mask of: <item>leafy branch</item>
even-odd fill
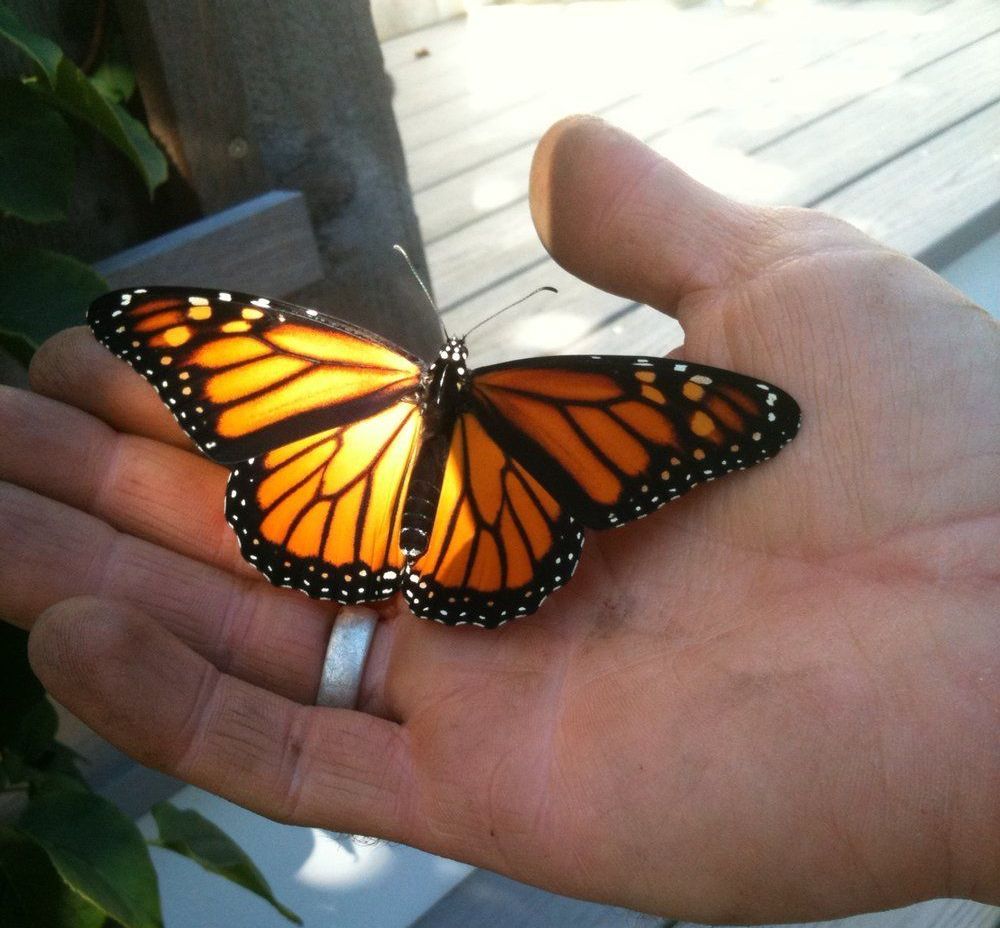
[[[159,835],[148,843],[130,818],[90,789],[80,769],[81,757],[57,739],[58,715],[27,661],[27,634],[0,621],[0,923],[9,928],[163,928],[157,879],[148,847],[167,848],[262,897],[291,922],[302,924],[297,915],[279,902],[250,858],[219,828],[195,812],[161,802],[152,811]],[[150,195],[167,179],[168,162],[143,124],[124,109],[136,83],[115,36],[104,37],[105,54],[88,77],[54,42],[28,28],[0,1],[0,36],[23,52],[31,71],[0,85],[0,217],[38,224],[65,220],[73,188],[80,130],[96,132],[121,152],[142,178]],[[89,302],[108,287],[98,274],[76,258],[39,247],[0,250],[0,344],[26,364],[36,346],[55,331],[80,321]]]
[[[163,928],[157,879],[148,846],[167,848],[263,898],[292,923],[301,924],[300,917],[277,900],[263,875],[241,848],[218,827],[198,813],[163,802],[151,810],[159,834],[147,843],[133,821],[107,800],[91,791],[79,768],[80,757],[55,739],[58,717],[27,660],[27,634],[0,621],[0,701],[7,710],[0,717],[0,796],[14,794],[27,802],[0,805],[0,922],[12,928],[104,928],[109,925],[131,928]]]
[[[168,161],[143,124],[127,112],[123,105],[134,90],[134,80],[115,43],[109,43],[110,52],[89,78],[53,41],[30,30],[6,5],[0,2],[0,36],[23,53],[30,71],[19,78],[0,82],[0,215],[38,224],[65,220],[74,183],[78,144],[76,130],[91,129],[120,151],[139,173],[151,195],[168,176]],[[39,343],[55,332],[81,320],[89,301],[108,288],[99,275],[75,258],[40,248],[5,249],[0,255],[0,344],[25,364]]]

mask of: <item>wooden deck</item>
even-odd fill
[[[1000,226],[1000,4],[994,0],[770,0],[753,9],[733,9],[715,1],[685,9],[643,0],[496,6],[383,44],[386,65],[395,82],[395,105],[437,299],[451,332],[463,332],[486,314],[546,283],[560,287],[558,297],[541,297],[475,333],[469,342],[476,365],[528,354],[590,351],[644,353],[670,349],[682,339],[677,325],[659,313],[589,287],[566,274],[547,257],[534,232],[527,207],[528,170],[535,143],[550,123],[571,112],[592,112],[638,136],[702,181],[744,201],[816,207],[851,221],[870,234],[938,269]],[[420,928],[475,924],[523,928],[563,925],[637,926],[674,924],[615,909],[564,900],[486,873],[475,873],[424,915]],[[849,928],[1000,928],[1000,910],[951,899],[831,924]]]
[[[536,352],[618,351],[637,354],[671,347],[681,338],[678,328],[662,315],[584,286],[550,261],[534,234],[527,207],[527,173],[535,143],[547,126],[569,112],[592,112],[640,137],[699,179],[748,202],[816,206],[937,267],[1000,225],[1000,5],[993,0],[783,0],[771,0],[754,9],[733,9],[712,1],[682,11],[665,2],[596,0],[586,3],[487,6],[467,19],[454,20],[383,44],[386,63],[396,85],[395,104],[437,298],[450,331],[461,332],[487,313],[545,283],[561,288],[558,297],[542,297],[478,332],[469,342],[478,364]]]

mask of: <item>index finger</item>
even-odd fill
[[[125,362],[117,358],[97,341],[87,326],[78,326],[59,332],[43,343],[33,357],[29,372],[32,389],[36,392],[91,413],[119,431],[151,438],[189,450],[195,446],[182,431],[152,387]]]

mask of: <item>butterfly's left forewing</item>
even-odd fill
[[[415,614],[449,624],[473,624],[494,628],[515,617],[534,612],[548,593],[564,584],[575,571],[583,541],[583,528],[523,464],[510,456],[489,432],[473,407],[459,414],[454,428],[434,522],[425,553],[406,569],[402,590]]]
[[[207,456],[229,465],[327,428],[362,419],[388,407],[418,389],[422,369],[416,359],[360,329],[291,304],[225,291],[155,287],[112,292],[93,302],[87,322],[101,342],[140,373],[154,386],[180,425]]]

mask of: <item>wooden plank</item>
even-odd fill
[[[851,157],[863,165],[875,162],[893,148],[904,150],[916,132],[934,132],[941,123],[953,118],[966,105],[974,107],[996,82],[989,80],[997,39],[992,36],[908,76],[913,86],[888,85],[810,127],[821,139],[814,150],[792,153],[790,136],[778,143],[775,150],[790,152],[785,161],[812,179],[803,191],[821,189],[844,168],[838,164],[838,146],[861,149]],[[536,352],[585,351],[648,353],[673,347],[679,336],[671,320],[644,307],[628,309],[625,300],[595,295],[588,287],[570,285],[545,309],[532,307],[535,320],[528,321],[503,318],[480,331],[490,337],[476,354],[475,364]],[[520,256],[528,270],[517,275],[502,267],[503,283],[491,290],[477,265],[477,289],[483,292],[468,299],[446,303],[448,291],[438,274],[439,291],[448,309],[444,318],[452,330],[461,331],[492,310],[542,284],[564,279],[563,273],[548,261],[530,228],[526,212],[520,217],[530,245]],[[731,118],[732,132],[742,134],[736,141],[748,145],[759,139],[760,127],[746,127]],[[490,248],[506,258],[511,252],[509,239],[498,238],[495,227],[485,238]],[[532,337],[532,332],[544,332],[543,318],[548,312],[560,337]],[[916,107],[898,119],[887,120],[887,114],[902,105]],[[593,333],[584,340],[576,336],[584,318]],[[477,257],[468,249],[459,260],[474,263]],[[441,269],[434,246],[429,250],[434,268]],[[800,133],[801,143],[809,145],[809,132]],[[855,118],[862,130],[855,133],[850,124]],[[601,326],[604,319],[615,319],[613,326]],[[937,49],[930,45],[921,49],[925,55]],[[983,145],[982,151],[988,154],[995,146]],[[572,296],[572,316],[566,312]],[[970,27],[981,30],[982,21]],[[468,246],[465,232],[459,237]],[[796,195],[804,201],[807,192]]]
[[[1000,175],[1000,103],[995,103],[869,174],[847,188],[818,202],[819,207],[853,223],[869,234],[899,250],[923,259],[935,250],[943,237],[976,222],[985,214],[994,216]]]
[[[472,873],[414,922],[410,928],[467,928],[472,925],[482,928],[593,928],[663,928],[669,924],[664,919],[624,909],[571,899],[522,884],[488,871],[479,870]]]
[[[449,36],[447,41],[434,41],[433,37],[419,46],[427,49],[431,54],[419,58],[414,55],[411,60],[392,67],[389,72],[394,86],[393,106],[397,119],[412,117],[468,92],[468,82],[465,77],[473,59],[471,36],[476,36],[477,30],[473,20],[457,20],[455,36]],[[423,33],[416,33],[412,37],[415,41],[419,35],[423,40]]]
[[[434,56],[439,56],[446,50],[459,46],[463,40],[467,21],[464,16],[457,16],[410,33],[381,41],[381,47],[384,64],[387,70],[394,71],[414,63],[418,63],[427,59],[416,57],[415,51],[426,48]]]
[[[669,146],[677,137],[667,138],[663,133],[702,112],[690,138],[746,149],[761,145],[792,127],[886,82],[887,75],[916,67],[968,40],[978,38],[1000,25],[997,7],[985,7],[981,0],[964,0],[922,17],[914,12],[904,28],[886,31],[884,17],[865,18],[866,29],[882,28],[858,41],[859,27],[845,28],[851,13],[830,21],[825,30],[809,30],[805,38],[785,32],[739,56],[702,69],[696,78],[685,82],[686,93],[678,94],[669,88],[650,91],[604,112],[604,118],[645,140]],[[527,173],[534,147],[533,142],[414,196],[425,240],[429,243],[527,195]]]
[[[664,314],[595,288],[573,276],[546,256],[535,265],[485,289],[480,294],[443,313],[444,323],[452,333],[467,332],[475,324],[541,286],[555,286],[559,292],[555,295],[544,293],[486,323],[469,337],[471,363],[475,367],[533,355],[596,353],[627,354],[663,354],[682,343],[683,337],[679,324]]]
[[[400,3],[396,0],[372,0],[371,4],[376,33],[381,41],[411,34],[419,30],[430,27],[459,16],[464,16],[465,8],[463,0],[409,0],[405,3]]]
[[[959,899],[938,899],[899,909],[850,917],[838,920],[787,925],[781,928],[998,928],[1000,924],[1000,908]],[[677,923],[676,928],[706,928],[690,923]]]
[[[697,81],[684,79],[695,67],[712,59],[710,40],[732,42],[766,40],[767,44],[782,44],[791,51],[833,44],[842,35],[858,39],[884,28],[887,10],[900,10],[898,0],[890,4],[877,0],[850,11],[827,4],[809,3],[804,10],[774,14],[764,9],[743,17],[714,5],[681,11],[670,6],[628,3],[544,6],[519,10],[493,8],[494,28],[481,37],[470,29],[464,66],[448,75],[449,86],[464,86],[465,92],[412,116],[396,107],[402,139],[408,152],[438,138],[464,129],[469,120],[481,120],[533,96],[563,94],[596,82],[656,94],[672,99],[701,92],[702,74]],[[906,9],[916,12],[940,0],[909,0]],[[755,35],[747,35],[747,21],[753,24]]]
[[[813,207],[837,188],[848,185],[852,179],[899,155],[914,144],[937,133],[1000,96],[1000,30],[955,50],[912,66],[893,80],[844,102],[829,100],[829,112],[809,118],[805,113],[790,114],[771,129],[760,130],[757,111],[746,112],[741,120],[715,113],[651,141],[656,150],[678,162],[701,181],[742,200],[761,203],[788,203]],[[994,19],[1000,28],[1000,14]]]
[[[497,25],[502,29],[505,19],[521,15],[519,10],[509,7],[502,11],[482,8],[456,23],[456,28],[446,36],[436,35],[431,31],[414,34],[414,39],[427,37],[425,46],[431,54],[425,58],[406,61],[389,69],[395,85],[394,108],[401,125],[419,114],[425,114],[452,101],[474,95],[485,88],[489,97],[500,101],[524,83],[522,76],[524,57],[518,56],[518,67],[512,69],[509,57],[498,58]],[[550,4],[535,10],[536,16],[546,19],[561,15],[561,6]],[[536,84],[533,90],[537,93],[542,85]]]
[[[249,105],[238,68],[230,66],[227,38],[230,31],[229,17],[221,5],[192,0],[147,0],[116,4],[152,132],[166,148],[174,164],[194,190],[204,211],[212,212],[266,191],[270,187],[260,148],[249,132]]]
[[[470,359],[474,367],[535,355],[600,353],[637,355],[664,354],[683,342],[683,334],[677,321],[660,312],[594,288],[574,277],[549,259],[513,277],[443,315],[449,331],[463,332],[488,315],[543,285],[557,286],[558,295],[543,294],[478,329],[469,339]]]
[[[770,164],[763,150],[758,158],[744,154],[740,146],[760,147],[805,121],[859,96],[856,88],[845,87],[841,80],[829,83],[832,97],[820,101],[821,111],[808,118],[797,104],[790,108],[790,123],[774,121],[762,123],[742,118],[738,110],[724,119],[713,114],[706,116],[704,126],[696,120],[653,140],[653,146],[703,181],[740,197],[772,202],[790,199],[776,195],[799,165]],[[521,201],[428,246],[428,256],[441,305],[450,308],[485,286],[481,262],[483,253],[501,251],[508,274],[542,259],[544,255],[530,222],[526,202]],[[997,7],[982,14],[983,4],[955,5],[963,14],[955,24],[951,39],[938,32],[921,33],[907,42],[897,42],[897,59],[888,66],[902,70],[912,69],[941,55],[961,39],[989,32],[988,24],[998,22]],[[849,148],[856,161],[838,166],[844,177],[856,176],[876,163],[881,154],[861,144]],[[899,150],[919,140],[920,120],[896,124]],[[822,194],[823,188],[799,191],[800,203],[809,202],[812,194]],[[800,101],[804,108],[815,94],[805,94]],[[907,199],[898,203],[904,213],[909,207]],[[854,52],[843,64],[854,66]],[[946,68],[937,74],[947,84]],[[808,133],[803,133],[802,144],[808,147]],[[891,112],[882,117],[891,125]],[[839,146],[826,143],[836,154]]]
[[[588,36],[588,43],[571,51],[578,61],[577,67],[567,66],[565,78],[557,77],[552,90],[519,106],[476,121],[458,136],[441,138],[407,153],[410,176],[414,192],[426,189],[452,175],[537,138],[552,122],[568,112],[583,111],[599,112],[638,93],[646,81],[676,78],[706,62],[749,46],[764,35],[768,17],[748,17],[739,32],[718,27],[721,22],[707,9],[684,20],[691,32],[685,34],[686,42],[672,36],[670,55],[660,58],[644,48],[637,48],[631,67],[612,68],[613,76],[602,68],[584,67],[593,38]],[[650,41],[654,36],[635,35],[634,42]],[[519,54],[518,48],[506,48],[510,56]],[[657,63],[670,60],[669,69]]]
[[[114,287],[167,284],[215,287],[282,297],[321,280],[323,271],[304,197],[296,191],[272,191],[123,252],[97,264],[96,269]]]
[[[720,98],[728,95],[734,82],[760,89],[808,61],[810,57],[828,50],[832,41],[827,33],[811,31],[800,41],[783,43],[779,50],[767,42],[738,46],[740,53],[726,55],[702,63],[696,80],[689,80],[690,92],[676,94],[668,85],[655,91],[646,92],[611,107],[602,114],[603,118],[641,138],[652,137],[701,113],[712,110]],[[536,140],[532,141],[481,166],[459,174],[415,195],[414,200],[426,244],[430,244],[491,212],[527,197],[527,179]],[[845,44],[855,40],[849,34],[839,39]]]

